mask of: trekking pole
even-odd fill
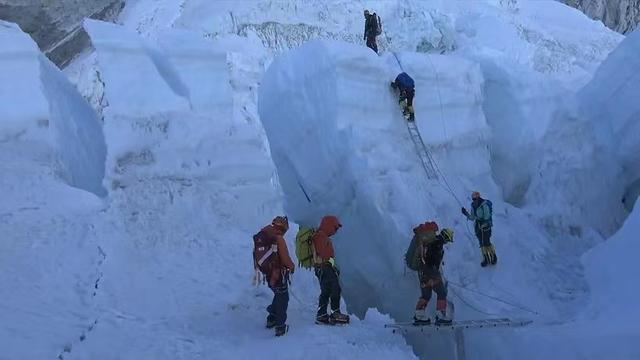
[[[529,309],[521,305],[515,304],[501,299],[481,292],[480,291],[468,288],[454,282],[449,281],[449,283],[461,289],[463,289],[477,294],[491,299],[511,306],[519,309],[536,315],[540,315],[540,313],[536,311],[532,310]]]

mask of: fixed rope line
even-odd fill
[[[395,52],[391,52],[396,60],[402,72],[404,72],[403,66],[402,65],[396,53]]]
[[[468,291],[491,299],[511,306],[519,309],[536,315],[541,315],[537,311],[531,310],[521,305],[515,304],[491,295],[486,294],[476,290],[465,287],[463,285],[459,284],[449,281],[448,283],[457,287]]]
[[[484,311],[473,305],[456,292],[452,291],[449,291],[464,304],[468,307],[475,311],[484,315],[491,316],[497,316],[500,314],[491,313]]]
[[[433,72],[434,72],[436,80],[436,86],[440,107],[441,123],[443,128],[443,132],[445,137],[445,140],[448,140],[446,125],[444,119],[444,114],[442,98],[440,90],[440,85],[439,76],[437,71],[430,57],[431,56],[427,54],[426,56],[431,67]]]
[[[431,59],[429,55],[427,55],[427,59],[435,75],[436,79],[436,87],[437,91],[440,110],[441,119],[441,123],[443,127],[443,133],[447,142],[448,138],[446,127],[444,119],[444,107],[441,94],[440,88],[440,84],[439,75],[436,68]],[[435,169],[440,176],[439,177],[443,180],[445,189],[449,192],[456,201],[460,207],[464,207],[461,201],[456,194],[453,188],[449,182],[446,175],[441,170],[437,162],[433,158],[432,161]],[[475,245],[473,241],[473,236],[469,228],[468,223],[465,218],[465,227],[469,241],[471,241],[472,245]]]
[[[433,179],[438,180],[438,184],[444,188],[456,201],[460,207],[464,206],[456,194],[443,171],[441,170],[432,154],[428,150],[419,131],[415,121],[411,122],[407,121],[407,127],[423,167],[428,179]],[[436,85],[438,93],[439,104],[440,108],[441,120],[445,137],[447,140],[446,128],[444,122],[444,109],[440,89],[439,76],[436,71],[434,65],[429,57],[427,57],[436,76]],[[475,246],[473,237],[465,218],[465,227],[469,241]],[[392,51],[392,53],[402,71],[404,72],[401,62],[396,53]]]
[[[290,296],[295,300],[302,306],[308,309],[316,309],[316,306],[312,304],[306,302],[300,299],[295,293],[291,287],[290,285],[288,289]]]

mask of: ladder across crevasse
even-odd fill
[[[437,172],[434,165],[434,161],[425,144],[421,136],[415,121],[407,121],[407,126],[412,142],[413,142],[417,152],[428,179],[438,179]]]

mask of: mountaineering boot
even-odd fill
[[[275,329],[275,336],[278,337],[282,336],[288,332],[288,330],[289,326],[285,324],[285,325],[276,326]]]
[[[414,111],[412,106],[408,106],[407,108],[408,116],[408,121],[413,122],[415,120],[415,116]]]
[[[422,308],[416,309],[413,318],[414,322],[412,323],[417,326],[422,325],[427,325],[431,324],[431,319],[426,316],[426,312],[425,310],[426,306],[426,302],[425,300],[421,298],[418,305],[421,307],[420,305],[424,304],[424,308]]]
[[[326,325],[331,325],[331,323],[330,318],[328,314],[322,314],[324,315],[320,315],[316,316],[315,324]]]
[[[275,317],[273,314],[269,314],[266,319],[266,328],[269,329],[270,329],[276,326]]]
[[[413,324],[417,326],[430,325],[431,323],[431,319],[429,318],[419,318],[414,315],[413,320]]]
[[[489,255],[491,265],[495,265],[497,262],[497,256],[495,253],[495,249],[493,245],[489,245],[487,248],[487,251]]]
[[[334,323],[335,324],[346,324],[350,322],[350,319],[348,315],[343,314],[338,310],[334,311],[333,311],[329,318],[330,318],[330,322]]]
[[[491,249],[490,246],[483,246],[482,245],[481,250],[483,256],[483,260],[481,264],[482,267],[486,267],[488,265],[492,263]]]
[[[443,310],[438,310],[437,312],[436,310],[436,315],[435,324],[438,326],[444,326],[453,324],[451,319],[447,317],[446,312]]]

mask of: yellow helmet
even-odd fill
[[[440,231],[440,234],[443,238],[445,242],[453,242],[454,235],[454,231],[453,230],[448,228],[445,228]]]

